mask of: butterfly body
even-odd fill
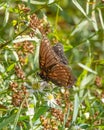
[[[75,80],[74,76],[72,74],[71,69],[66,65],[67,63],[65,59],[64,61],[65,57],[66,56],[64,56],[62,51],[64,50],[59,50],[59,54],[53,50],[56,48],[52,48],[49,41],[46,37],[43,37],[41,42],[39,56],[39,60],[40,70],[41,70],[40,74],[39,74],[42,79],[48,82],[49,81],[50,81],[59,86],[63,86],[67,87],[68,86],[72,86],[74,84]],[[63,55],[63,59],[62,56],[60,54],[62,54]],[[56,49],[57,51],[57,46]]]

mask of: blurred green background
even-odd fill
[[[48,115],[51,119],[52,115],[46,109],[50,110],[50,106],[46,105],[46,100],[43,98],[49,93],[50,93],[57,97],[61,90],[61,88],[57,86],[53,89],[50,85],[40,92],[40,89],[38,92],[38,87],[41,86],[40,77],[36,74],[39,70],[38,60],[39,42],[40,38],[37,33],[34,36],[34,38],[39,38],[32,41],[30,37],[26,40],[32,30],[29,25],[31,15],[36,14],[39,19],[43,18],[50,24],[51,32],[49,35],[50,40],[55,39],[63,44],[64,51],[68,59],[69,64],[77,80],[73,88],[68,90],[70,94],[69,99],[73,104],[73,108],[71,112],[69,112],[71,116],[71,124],[68,129],[65,127],[65,123],[62,123],[67,120],[65,120],[59,124],[56,130],[65,130],[69,129],[76,130],[88,129],[87,130],[104,130],[104,91],[104,12],[104,0],[41,0],[35,1],[37,0],[1,0],[0,3],[0,105],[1,118],[0,121],[0,129],[4,129],[8,130],[11,129],[36,130],[41,129],[45,130],[45,126],[37,121],[43,113],[46,117]],[[26,88],[30,90],[33,86],[36,90],[32,93],[29,93],[28,101],[29,101],[27,109],[24,110],[21,106],[14,106],[11,104],[13,97],[10,87],[10,82],[17,82],[18,85],[22,84],[26,84]],[[25,65],[22,66],[18,58],[18,53],[15,47],[14,49],[14,44],[20,41],[31,41],[34,47],[34,51],[32,54],[28,51],[29,55],[21,54],[25,60]],[[18,64],[25,74],[25,81],[22,76],[22,78],[17,76],[16,71],[15,65]],[[34,110],[32,119],[30,115],[27,116],[26,113],[30,109],[32,104]],[[60,107],[64,112],[63,102]],[[86,117],[86,112],[90,116]],[[49,130],[54,130],[56,129],[51,128]],[[19,50],[22,50],[24,48],[19,48]],[[20,36],[24,36],[24,39]],[[64,103],[66,102],[62,99]],[[5,126],[4,120],[6,122]]]

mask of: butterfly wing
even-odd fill
[[[49,71],[53,66],[59,62],[60,62],[59,56],[58,58],[57,56],[52,49],[52,48],[49,41],[46,37],[43,37],[41,42],[39,54],[39,63],[40,69],[42,69],[46,71]]]
[[[73,76],[70,68],[64,64],[61,58],[57,54],[51,46],[49,40],[45,37],[43,37],[41,42],[39,56],[39,63],[41,71],[40,74],[39,74],[42,79],[46,81],[50,81],[57,85],[62,86],[72,86],[74,84],[75,80],[74,76]]]
[[[62,44],[60,43],[55,43],[57,44],[52,47],[52,48],[57,55],[59,56],[62,63],[68,65],[68,61],[64,53]]]
[[[72,73],[71,69],[67,66],[63,64],[60,63],[60,64],[55,65],[52,69],[50,73],[48,74],[49,80],[53,82],[55,84],[61,86],[68,87],[69,86],[70,87],[74,85],[72,84],[74,84],[76,79],[75,78]]]
[[[39,74],[42,79],[46,81],[49,81],[48,73],[51,71],[52,67],[54,67],[58,62],[59,64],[60,60],[58,56],[56,54],[52,48],[48,39],[46,39],[48,38],[44,36],[42,39],[40,47],[39,56],[39,64],[41,71]]]

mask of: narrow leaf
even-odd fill
[[[11,64],[7,69],[7,71],[11,71],[13,69],[15,65],[15,63]]]
[[[73,115],[72,122],[75,122],[78,114],[79,104],[79,98],[77,92],[74,97],[74,110]]]

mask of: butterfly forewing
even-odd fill
[[[49,68],[47,67],[53,66],[53,63],[56,64],[60,61],[59,59],[54,52],[51,47],[49,40],[45,37],[43,37],[40,47],[39,61],[40,68],[47,69]]]
[[[66,57],[64,55],[63,48],[61,47],[61,51],[60,49],[58,54],[56,50],[59,49],[60,46],[56,47],[55,46],[55,51],[51,46],[49,40],[48,41],[47,37],[43,37],[41,42],[39,56],[39,63],[41,71],[40,73],[40,77],[45,80],[48,81],[50,81],[57,85],[62,86],[66,86],[64,87],[71,86],[74,84],[75,80],[74,76],[72,74],[71,69],[65,64],[67,64]]]

